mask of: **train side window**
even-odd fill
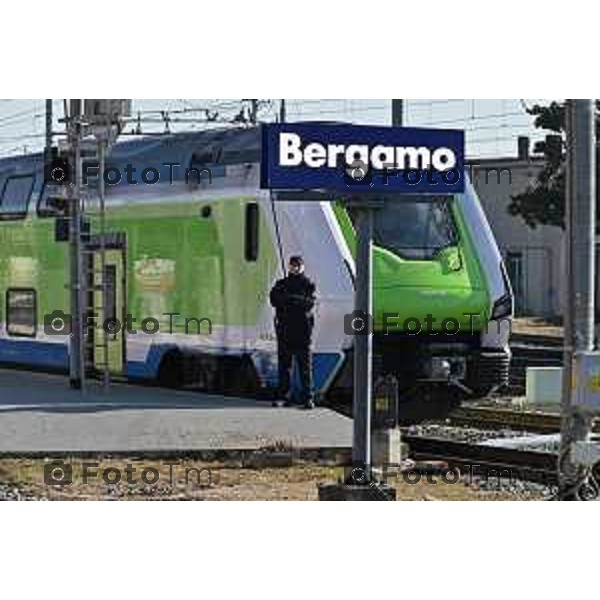
[[[259,251],[259,205],[256,203],[247,203],[245,211],[245,259],[249,262],[257,262]]]
[[[29,203],[33,190],[35,180],[33,175],[21,175],[8,178],[4,184],[0,198],[0,219],[8,220],[15,219],[24,219],[27,214]]]
[[[6,292],[6,323],[7,333],[12,336],[27,337],[35,337],[37,326],[37,305],[36,290],[28,288],[9,288]]]
[[[505,264],[508,277],[510,281],[513,291],[516,313],[520,315],[524,314],[525,305],[525,279],[523,253],[519,251],[508,251],[506,254]]]

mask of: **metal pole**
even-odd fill
[[[280,103],[280,122],[285,124],[286,120],[286,100],[281,98]]]
[[[354,426],[353,435],[353,462],[365,465],[367,474],[370,480],[371,454],[371,399],[372,377],[372,335],[365,331],[364,335],[355,335],[354,342],[354,387],[353,422]],[[372,249],[373,209],[365,207],[358,207],[357,212],[356,286],[355,299],[355,310],[368,315],[372,315]]]
[[[594,350],[594,331],[595,309],[594,305],[596,201],[595,177],[596,169],[595,144],[595,108],[593,100],[568,100],[566,105],[567,153],[566,242],[567,290],[564,309],[565,321],[565,334],[564,377],[562,407],[561,443],[559,462],[559,494],[562,499],[576,498],[577,489],[587,476],[586,470],[574,463],[572,452],[573,443],[588,440],[591,432],[591,418],[573,406],[572,395],[572,365],[574,352]]]
[[[81,150],[81,125],[78,105],[71,102],[68,119],[70,150],[74,161],[75,173],[74,186],[69,187],[69,219],[70,229],[69,233],[70,267],[71,315],[72,329],[70,339],[69,370],[71,387],[83,390],[85,386],[83,366],[84,362],[83,351],[83,298],[84,288],[82,279],[83,275],[81,245]]]
[[[45,104],[45,115],[46,119],[45,124],[45,147],[46,161],[50,160],[52,145],[53,112],[53,99],[46,99]]]
[[[392,126],[403,126],[403,120],[404,100],[400,99],[392,99]]]
[[[106,273],[106,240],[105,187],[104,175],[105,165],[106,146],[108,139],[110,126],[107,121],[106,130],[106,138],[101,139],[98,144],[99,162],[99,188],[98,186],[100,217],[100,234],[99,239],[101,279],[102,283],[102,294],[106,295],[105,281]],[[106,393],[110,386],[110,376],[108,364],[109,360],[108,343],[108,332],[105,323],[102,324],[102,334],[103,361],[104,365],[103,370],[103,389]],[[103,311],[106,311],[106,298],[102,299]],[[106,321],[107,316],[104,312],[102,320]]]

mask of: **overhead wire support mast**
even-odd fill
[[[81,100],[65,101],[68,138],[68,145],[74,168],[74,185],[68,186],[69,223],[70,290],[71,329],[69,359],[69,377],[71,387],[85,391],[84,352],[83,335],[84,331],[83,322],[83,296],[84,292],[83,279],[83,258],[81,248],[81,140],[82,127],[81,116],[83,108]]]
[[[392,126],[403,126],[404,117],[403,113],[404,113],[404,99],[392,99]]]
[[[279,118],[281,123],[285,123],[287,119],[286,108],[286,100],[281,98],[280,103]]]
[[[106,269],[107,265],[106,248],[106,217],[105,194],[105,184],[104,177],[106,153],[110,138],[110,116],[106,116],[105,135],[99,134],[98,139],[99,177],[98,187],[100,232],[99,239],[100,267],[102,286],[102,295],[106,296],[105,281]],[[106,323],[104,323],[101,329],[102,341],[103,363],[102,378],[104,392],[108,390],[110,386],[109,354],[108,339],[109,333],[107,329]],[[102,304],[104,312],[106,305],[106,298],[103,298]],[[102,315],[106,320],[106,314]]]
[[[53,137],[52,131],[53,119],[53,99],[46,99],[45,102],[45,157],[46,161],[49,161],[51,156]]]

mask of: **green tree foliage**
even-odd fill
[[[521,217],[532,229],[539,225],[551,225],[565,227],[565,211],[566,181],[565,168],[566,158],[565,135],[565,103],[553,102],[547,106],[535,105],[526,111],[535,118],[534,123],[537,128],[551,132],[545,140],[537,142],[533,151],[544,156],[544,164],[534,183],[523,193],[512,196],[508,209],[510,214]],[[597,205],[600,198],[600,153],[597,144],[596,148],[597,178]],[[596,136],[600,141],[600,102],[596,101]]]

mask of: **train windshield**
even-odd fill
[[[457,244],[457,230],[451,211],[451,199],[445,198],[399,197],[388,200],[384,209],[375,211],[374,218],[374,243],[395,253],[405,258],[425,260],[433,259],[440,250]]]

